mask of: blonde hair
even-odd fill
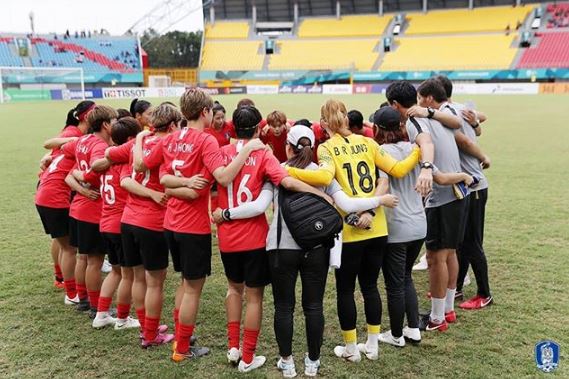
[[[89,126],[93,132],[100,132],[104,122],[110,123],[112,119],[118,118],[118,112],[113,108],[109,106],[105,105],[95,105],[92,109],[88,114],[86,119]]]
[[[195,121],[199,119],[202,112],[204,108],[208,109],[212,109],[214,104],[212,99],[206,92],[199,88],[190,88],[181,96],[180,101],[180,105],[181,111],[187,120],[191,121]]]
[[[338,133],[344,136],[351,134],[351,133],[348,127],[348,123],[347,110],[345,105],[341,101],[330,99],[321,107],[321,118],[326,121],[330,130],[335,133]]]
[[[182,119],[182,115],[180,111],[174,106],[167,103],[163,103],[158,106],[152,109],[149,119],[153,127],[158,130],[163,129],[171,124],[172,122],[177,123]]]
[[[287,120],[286,115],[282,112],[277,110],[272,112],[268,114],[266,120],[269,125],[274,125],[278,122],[283,125],[285,125]]]

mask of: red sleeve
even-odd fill
[[[66,157],[71,158],[75,158],[75,154],[77,142],[77,140],[73,141],[72,141],[65,144],[61,147],[61,150]]]
[[[235,139],[236,138],[237,138],[234,125],[232,123],[230,124],[226,124],[228,125],[228,129],[230,137]]]
[[[132,165],[130,164],[124,164],[121,169],[120,174],[120,178],[121,180],[127,177],[132,177]]]
[[[60,134],[60,137],[64,138],[75,137],[80,137],[84,134],[78,129],[80,128],[73,126],[68,126],[70,127],[66,127]]]
[[[95,172],[91,170],[88,171],[83,174],[84,178],[84,181],[88,183],[93,187],[98,187],[100,183],[100,177],[102,173]]]
[[[128,163],[130,158],[131,151],[135,140],[133,139],[122,145],[115,147],[110,148],[108,156],[111,161],[115,164],[121,164]]]
[[[163,162],[163,146],[166,141],[159,141],[156,145],[154,145],[150,152],[148,156],[143,154],[143,162],[147,169],[151,170],[160,166]]]
[[[269,134],[272,132],[270,131],[265,134],[260,134],[259,139],[260,137],[260,139],[264,144],[268,144],[269,140]]]
[[[168,175],[174,175],[171,165],[163,164],[160,166],[159,173],[159,178],[161,179],[163,176]]]
[[[212,174],[205,167],[200,173],[205,179],[209,181],[209,185],[200,190],[194,190],[199,196],[200,197],[207,196],[211,192],[211,188],[213,184],[215,181]]]
[[[216,139],[210,135],[208,135],[203,139],[202,156],[202,161],[205,166],[210,173],[212,173],[217,169],[224,166],[224,160],[219,147],[218,143]]]
[[[289,176],[287,172],[281,165],[277,158],[270,151],[266,151],[264,155],[264,160],[265,178],[272,182],[275,186],[279,186],[281,182],[285,177]]]

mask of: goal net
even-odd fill
[[[85,89],[83,68],[78,68],[56,67],[51,68],[27,67],[0,67],[0,103],[20,101],[27,101],[51,99],[51,90],[60,90],[64,98],[85,98]]]

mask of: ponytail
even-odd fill
[[[294,156],[287,161],[287,166],[303,169],[307,167],[313,160],[313,151],[310,145],[310,141],[307,137],[302,137],[298,142],[297,147],[289,143],[289,147],[293,150]]]
[[[327,123],[330,130],[343,136],[347,136],[351,134],[351,132],[348,127],[348,121],[347,110],[344,104],[338,100],[330,99],[321,107],[321,116]]]
[[[64,128],[66,128],[69,126],[78,126],[79,124],[79,120],[76,116],[76,111],[74,107],[73,109],[72,109],[68,111],[66,120]]]
[[[151,103],[145,100],[140,100],[136,98],[131,101],[130,107],[129,109],[132,117],[136,117],[136,113],[140,114],[144,113],[147,109],[151,107]]]
[[[78,126],[80,122],[85,120],[87,113],[95,106],[95,102],[88,100],[79,102],[73,109],[69,110],[67,114],[66,123],[65,127],[70,126]]]

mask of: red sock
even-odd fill
[[[63,281],[63,276],[60,265],[56,264],[54,266],[54,274],[57,281]]]
[[[173,312],[173,316],[175,328],[174,331],[175,335],[175,338],[177,338],[179,331],[179,309],[177,309],[175,308]]]
[[[233,321],[227,323],[227,327],[228,347],[229,349],[234,348],[235,348],[239,349],[240,341],[240,321]]]
[[[87,299],[88,296],[87,291],[85,284],[83,284],[77,283],[76,286],[77,293],[80,299],[82,300]]]
[[[193,334],[194,329],[195,325],[186,325],[179,323],[179,332],[177,335],[176,353],[184,354],[188,352],[190,345],[190,339]]]
[[[112,298],[110,297],[99,297],[98,302],[98,306],[97,311],[100,312],[108,312],[110,308],[110,306],[112,302]]]
[[[120,319],[125,319],[129,316],[131,304],[119,304],[121,303],[117,304],[117,317]]]
[[[250,364],[252,362],[255,351],[256,350],[257,342],[260,331],[256,330],[244,329],[243,340],[242,359],[246,364]]]
[[[70,280],[65,280],[64,283],[66,294],[69,299],[73,299],[77,296],[77,292],[75,279],[68,279]]]
[[[97,309],[100,293],[100,291],[86,291],[88,292],[88,296],[91,308],[93,309]]]
[[[135,311],[139,320],[141,326],[141,330],[144,331],[145,321],[145,308],[139,308],[141,309],[136,309]]]
[[[158,328],[160,319],[158,318],[154,318],[146,316],[145,318],[144,329],[144,339],[147,341],[153,341],[157,336],[158,332]]]

